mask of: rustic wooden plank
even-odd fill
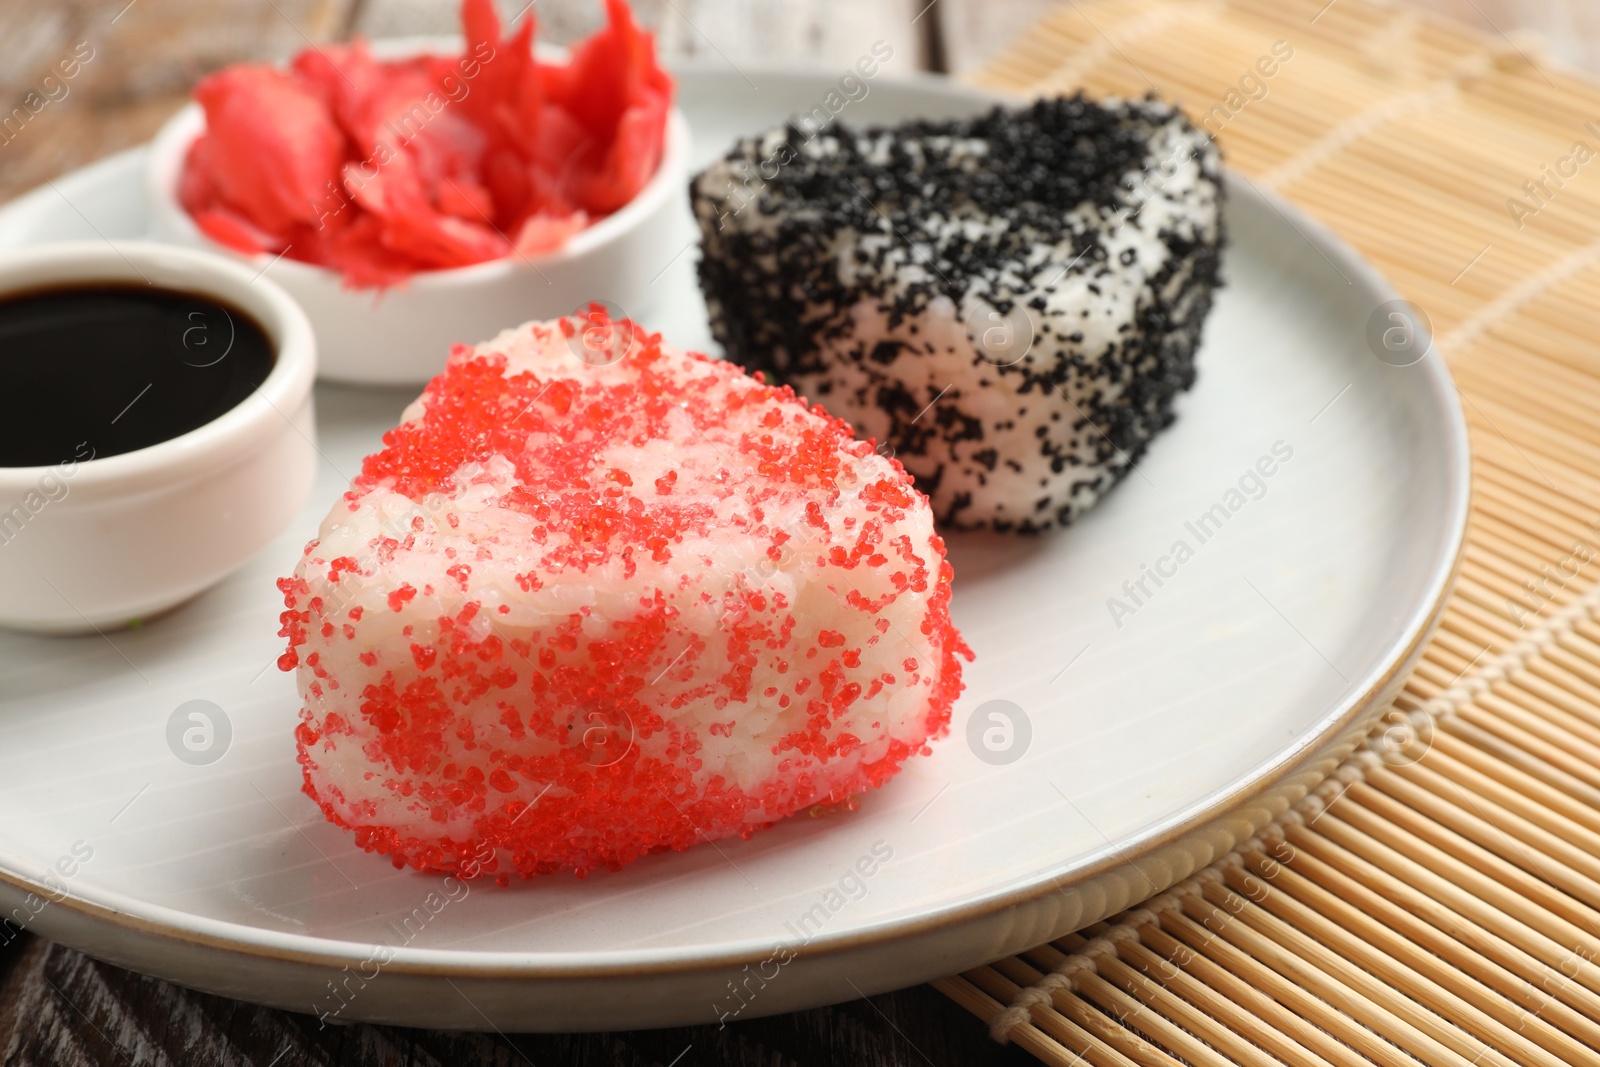
[[[183,103],[190,88],[202,75],[234,61],[289,55],[311,41],[326,41],[346,34],[356,0],[242,0],[220,16],[217,8],[174,0],[86,0],[44,5],[17,0],[0,3],[0,201],[9,198],[50,178],[150,138],[162,122]]]
[[[638,20],[656,33],[661,54],[669,59],[687,57],[722,60],[734,65],[805,61],[842,68],[852,63],[880,37],[907,51],[908,69],[925,65],[921,37],[912,21],[924,0],[632,0]],[[355,21],[355,30],[373,37],[455,32],[456,4],[439,0],[365,0]],[[508,19],[529,10],[539,19],[541,39],[564,46],[593,32],[602,22],[603,9],[598,0],[496,0],[498,10]]]
[[[800,1067],[812,1064],[839,1064],[854,1067],[939,1067],[988,1064],[1015,1067],[1035,1062],[1017,1049],[993,1044],[978,1024],[954,1011],[941,994],[926,986],[828,1008],[731,1024],[609,1034],[521,1035],[435,1032],[365,1025],[321,1026],[314,1017],[269,1009],[196,992],[121,970],[23,933],[0,954],[0,1065],[7,1067],[72,1067],[118,1064],[165,1067],[223,1064],[251,1067],[455,1067],[466,1064],[512,1067],[558,1064],[634,1067],[725,1063],[734,1067]]]
[[[1019,35],[1026,34],[1045,15],[1061,6],[1061,0],[937,0],[922,19],[938,19],[946,55],[945,69],[953,74],[976,70],[1016,41]]]

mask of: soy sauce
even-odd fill
[[[145,285],[100,285],[46,289],[0,298],[0,467],[47,466],[68,460],[114,456],[164,442],[205,425],[238,405],[260,386],[274,366],[274,347],[259,324],[242,311],[207,297]]]

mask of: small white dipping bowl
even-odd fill
[[[673,240],[683,241],[674,209],[686,194],[689,130],[676,107],[669,113],[661,161],[651,181],[624,207],[574,235],[556,252],[534,257],[512,256],[463,268],[418,272],[402,285],[386,290],[346,288],[337,272],[287,257],[244,256],[209,239],[177,200],[178,181],[191,144],[205,128],[204,110],[192,102],[166,123],[151,144],[146,166],[146,187],[155,238],[230,256],[275,279],[304,306],[318,337],[321,377],[342,382],[395,385],[424,383],[442,370],[452,343],[476,343],[520,322],[568,315],[596,300],[632,317],[643,314],[654,295],[650,284],[677,251]],[[397,38],[372,43],[373,54],[383,58],[460,52],[459,38]],[[541,58],[558,58],[564,53],[540,49]]]
[[[140,450],[74,462],[71,456],[54,466],[0,467],[0,626],[53,633],[89,632],[123,626],[179,604],[225,577],[285,529],[307,500],[317,461],[312,391],[316,373],[316,343],[306,315],[281,288],[238,263],[205,253],[146,242],[96,242],[56,243],[0,253],[0,296],[88,285],[151,285],[217,300],[250,316],[264,330],[275,351],[275,364],[260,387],[235,407],[197,429]],[[7,397],[9,404],[27,404],[28,397]]]

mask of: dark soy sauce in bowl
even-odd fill
[[[250,315],[210,297],[138,284],[67,285],[0,297],[0,468],[54,465],[70,459],[104,458],[159,444],[201,427],[236,407],[263,383],[274,366],[274,345]]]

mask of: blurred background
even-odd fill
[[[148,138],[201,75],[239,59],[284,57],[312,42],[338,39],[357,33],[369,36],[450,33],[458,26],[455,0],[226,0],[206,4],[186,0],[73,0],[43,4],[32,0],[0,0],[0,101],[6,114],[35,88],[52,64],[79,42],[89,42],[95,55],[57,102],[48,138],[32,133],[0,145],[0,200],[58,174]],[[920,69],[960,74],[983,65],[1062,0],[679,0],[635,0],[638,18],[656,32],[663,54],[734,65],[806,62],[846,65],[858,57],[863,43],[885,38]],[[1508,38],[1525,54],[1538,53],[1558,63],[1600,74],[1600,5],[1590,0],[1394,0],[1396,6],[1426,7]],[[505,19],[532,10],[540,21],[542,39],[563,44],[592,33],[604,16],[600,0],[496,0]]]

